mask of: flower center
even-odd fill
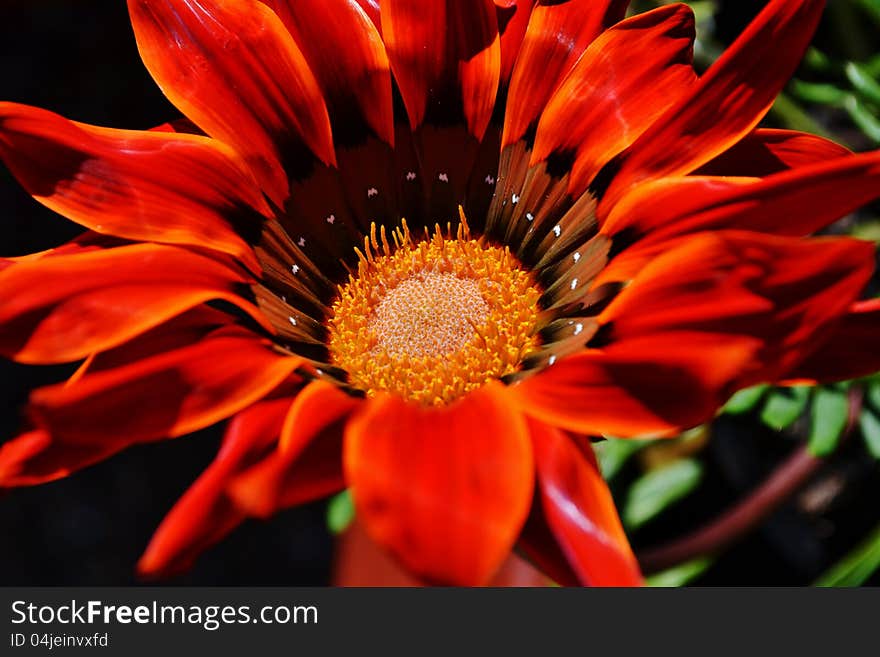
[[[370,394],[389,392],[411,400],[434,405],[448,403],[490,381],[517,371],[523,359],[538,348],[538,301],[542,292],[508,249],[492,246],[471,237],[464,216],[455,238],[444,236],[439,228],[419,242],[413,239],[405,223],[392,233],[393,248],[383,228],[378,240],[375,225],[360,251],[358,269],[340,289],[328,324],[331,361],[348,373],[350,384]]]

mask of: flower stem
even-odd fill
[[[807,482],[823,463],[823,459],[813,456],[804,445],[796,450],[772,472],[768,478],[743,499],[711,521],[691,532],[666,544],[644,550],[638,554],[638,559],[645,574],[654,573],[702,555],[718,553],[746,535],[757,527],[796,491]],[[849,409],[847,425],[842,439],[846,439],[856,426],[861,411],[863,392],[858,386],[853,386],[849,393]]]

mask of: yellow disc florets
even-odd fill
[[[539,288],[507,248],[491,246],[471,237],[464,216],[454,239],[438,227],[421,241],[414,240],[405,223],[391,234],[391,244],[383,227],[377,240],[375,225],[360,251],[358,269],[340,289],[329,323],[329,346],[333,364],[347,371],[351,385],[370,394],[384,391],[426,404],[444,404],[518,369],[523,359],[540,345],[537,335]]]

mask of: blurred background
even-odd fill
[[[689,536],[740,501],[754,497],[756,486],[806,448],[826,459],[820,467],[813,467],[794,493],[774,503],[768,519],[713,557],[694,557],[650,580],[655,584],[740,585],[879,584],[880,552],[880,378],[821,388],[755,389],[738,394],[714,423],[663,443],[609,440],[596,448],[637,552],[649,554],[653,547]],[[215,454],[221,431],[213,428],[185,438],[134,448],[60,482],[0,493],[0,585],[135,585],[134,565],[162,517]],[[3,0],[0,10],[0,98],[44,107],[76,120],[105,126],[145,129],[178,117],[140,64],[123,0]],[[769,115],[765,125],[803,130],[830,137],[857,151],[880,147],[880,0],[830,0],[821,27],[802,66]],[[343,496],[328,506],[325,501],[281,514],[266,522],[250,521],[200,558],[193,570],[166,583],[208,585],[318,585],[328,583],[335,532],[350,521],[350,506]],[[15,256],[55,246],[75,236],[80,229],[34,202],[0,165],[0,255]],[[697,67],[703,71],[766,3],[762,0],[707,0],[690,3],[698,17]],[[29,389],[64,377],[66,368],[34,368],[0,361],[0,442],[15,434]],[[880,206],[875,204],[836,224],[831,230],[880,242]],[[864,399],[848,427],[847,410],[855,397]],[[632,8],[641,11],[666,2],[636,1]]]

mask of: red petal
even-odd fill
[[[325,382],[312,382],[297,396],[285,419],[278,448],[267,458],[245,472],[233,482],[230,491],[238,505],[253,515],[265,517],[283,509],[331,494],[345,487],[342,469],[342,435],[345,421],[358,404],[358,400],[344,393],[337,387]]]
[[[412,572],[425,580],[463,585],[485,584],[510,551],[526,517],[532,499],[533,477],[531,449],[525,423],[520,415],[509,407],[500,385],[492,384],[447,407],[423,407],[389,395],[369,401],[364,412],[349,423],[345,438],[344,461],[346,477],[353,491],[359,517],[374,540],[390,550]]]
[[[643,132],[674,102],[680,98],[696,78],[692,65],[693,42],[695,37],[693,12],[687,5],[678,4],[658,8],[623,21],[607,30],[591,43],[549,102],[540,119],[530,165],[543,161],[554,152],[576,156],[569,184],[570,192],[574,198],[581,194],[602,166],[627,147]]]
[[[238,288],[248,280],[243,275],[214,260],[177,247],[148,244],[141,244],[23,261],[0,273],[0,296],[7,300],[0,307],[0,352],[22,362],[36,363],[69,362],[111,348],[187,310],[210,300],[222,299],[238,306],[265,324],[265,320],[256,308],[240,296]]]
[[[757,129],[732,147],[699,169],[696,174],[712,176],[756,176],[761,177],[806,165],[823,162],[852,154],[847,148],[828,139],[807,133],[790,130],[770,129]]]
[[[789,80],[812,36],[824,6],[824,0],[771,0],[751,25],[682,98],[662,116],[632,146],[624,156],[606,197],[606,202],[613,202],[626,187],[647,178],[685,174],[708,162],[738,142],[758,124],[785,83]]]
[[[24,188],[46,206],[95,231],[129,239],[164,242],[211,248],[236,256],[254,269],[258,268],[253,252],[237,232],[259,232],[261,213],[269,211],[254,180],[240,168],[232,152],[215,141],[202,137],[173,133],[116,130],[76,124],[48,111],[11,103],[0,103],[0,154]]]
[[[161,89],[181,111],[209,134],[229,144],[245,157],[269,196],[280,205],[289,194],[285,166],[302,165],[304,144],[324,163],[335,164],[330,123],[320,88],[305,59],[281,21],[271,10],[257,0],[217,0],[208,4],[190,0],[129,0],[128,5],[142,59]]]
[[[541,501],[547,522],[573,569],[584,584],[595,586],[637,586],[643,583],[639,568],[622,527],[612,496],[595,463],[588,461],[569,438],[556,429],[536,422],[530,422],[530,426]]]
[[[816,238],[808,240],[774,237],[752,233],[724,231],[699,235],[659,257],[643,268],[633,281],[600,315],[599,320],[609,324],[611,341],[673,330],[697,330],[732,340],[748,336],[765,343],[756,366],[759,370],[750,374],[765,380],[773,380],[781,376],[813,347],[818,336],[844,314],[870,278],[873,267],[873,245],[848,238]]]
[[[279,436],[283,420],[293,400],[287,398],[261,402],[237,414],[228,426],[221,449],[215,459],[166,516],[152,538],[138,564],[139,573],[150,577],[179,571],[189,567],[199,554],[222,538],[245,519],[245,514],[235,506],[226,493],[226,488],[231,479],[255,461],[262,457]]]
[[[356,0],[261,0],[278,14],[300,48],[323,91],[331,122],[334,140],[338,144],[361,140],[363,131],[366,127],[386,143],[394,144],[394,128],[391,77],[388,58],[379,32]]]
[[[502,147],[511,144],[524,136],[530,127],[535,125],[548,100],[591,42],[605,29],[624,17],[629,0],[562,0],[538,4],[533,8],[527,29],[512,74],[507,105]]]
[[[124,444],[109,443],[105,444],[79,445],[56,442],[44,430],[36,430],[21,435],[0,445],[0,488],[37,485],[65,477],[77,470],[107,458],[123,448]]]
[[[279,355],[267,342],[245,329],[229,327],[195,344],[140,360],[130,364],[86,375],[71,386],[57,385],[35,390],[31,397],[31,410],[38,426],[47,429],[54,438],[70,443],[95,444],[117,441],[127,444],[187,434],[231,416],[262,398],[290,375],[301,363],[301,359]]]
[[[537,0],[494,0],[498,13],[499,32],[501,33],[501,76],[502,84],[507,84],[511,77],[514,65],[523,41],[534,4]]]
[[[880,298],[854,304],[848,313],[844,315],[818,349],[804,361],[800,363],[786,377],[791,379],[824,382],[851,379],[872,374],[880,370],[880,350],[877,345],[880,341]]]
[[[601,349],[590,349],[564,359],[510,389],[523,412],[547,424],[590,435],[640,436],[649,435],[673,435],[683,428],[694,426],[710,418],[727,397],[729,383],[750,364],[759,346],[757,341],[737,336],[729,337],[689,331],[678,331],[622,340]]]
[[[694,176],[662,179],[637,186],[624,196],[602,223],[602,232],[606,234],[624,233],[627,240],[658,241],[685,233],[729,228],[756,231],[782,235],[805,235],[824,227],[875,198],[880,197],[880,150],[870,153],[840,157],[829,161],[807,165],[768,176],[762,180],[700,177]]]
[[[380,5],[383,34],[394,75],[402,95],[413,131],[424,122],[447,124],[451,119],[465,118],[470,134],[481,140],[491,117],[500,78],[500,49],[496,10],[493,0],[383,0]]]

